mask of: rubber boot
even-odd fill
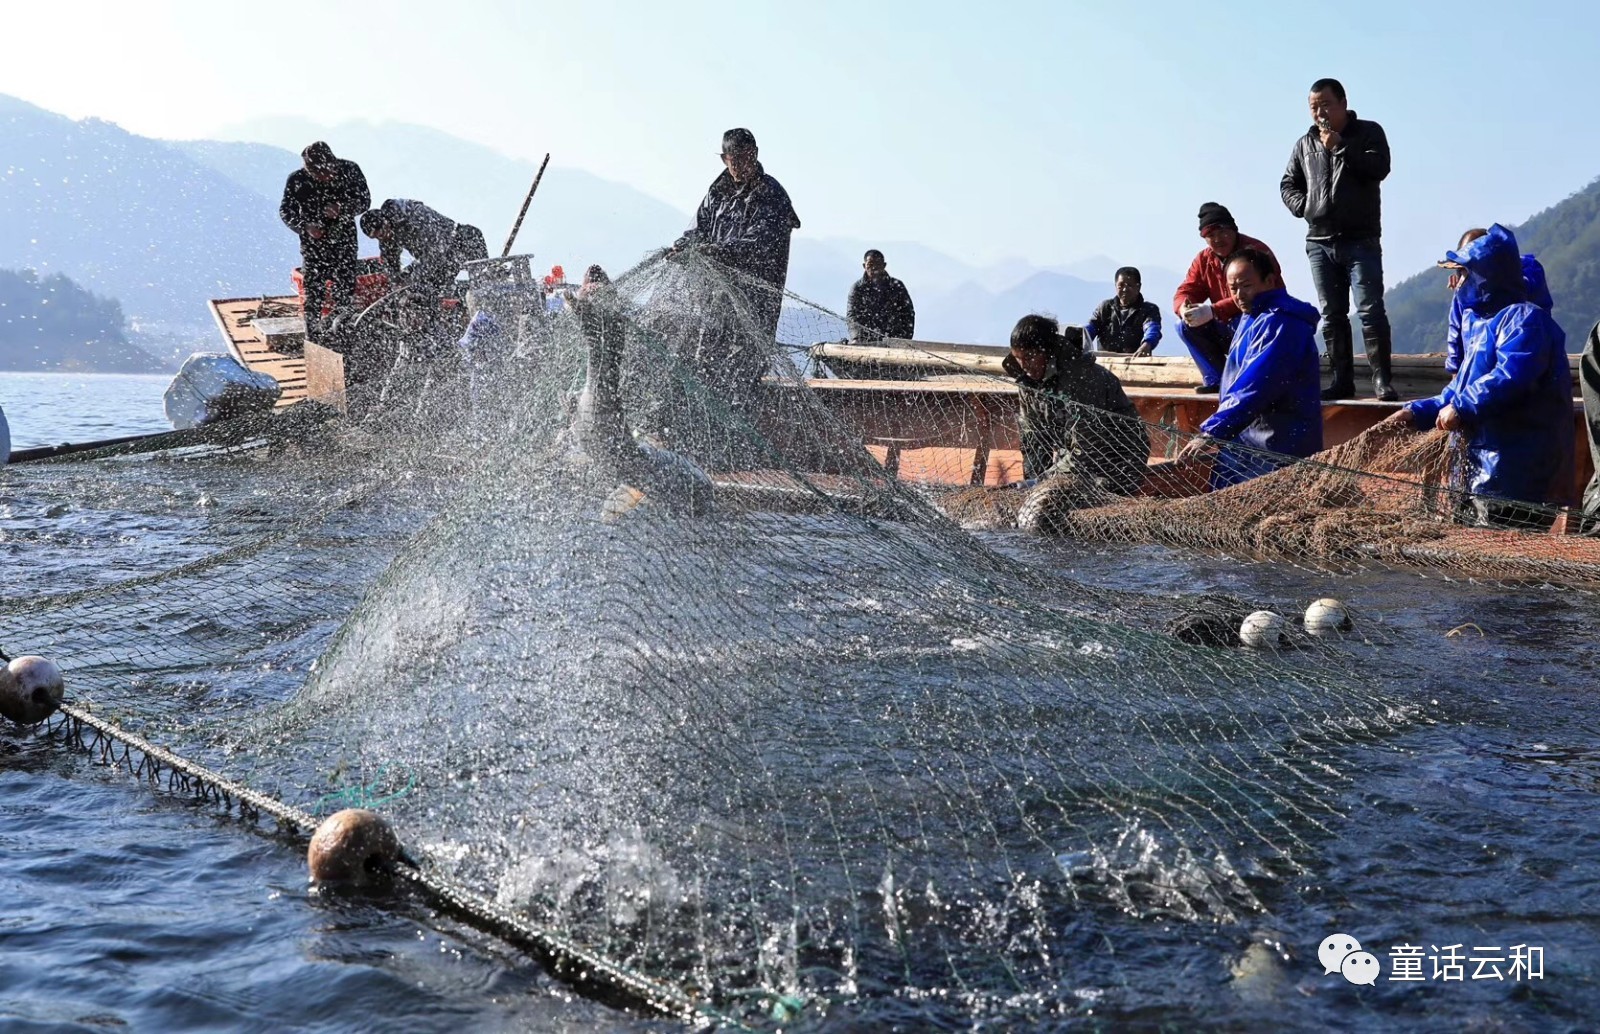
[[[1393,402],[1398,401],[1399,396],[1391,384],[1391,343],[1386,336],[1375,334],[1367,342],[1367,355],[1371,372],[1374,396],[1378,401]]]
[[[1324,338],[1328,353],[1332,375],[1332,384],[1322,392],[1322,400],[1327,401],[1354,398],[1354,379],[1352,330],[1347,326],[1340,328],[1324,325]]]

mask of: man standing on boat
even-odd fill
[[[694,223],[667,252],[668,260],[692,253],[714,260],[732,274],[730,286],[742,304],[712,304],[702,310],[703,333],[692,354],[683,357],[710,388],[737,411],[754,408],[761,380],[771,369],[790,254],[791,233],[801,225],[786,190],[762,166],[754,136],[748,129],[734,128],[723,134],[720,157],[725,169],[712,183],[698,209]]]
[[[327,143],[318,140],[302,151],[303,168],[292,173],[287,179],[280,205],[280,219],[300,237],[307,335],[314,340],[323,334],[325,326],[321,311],[325,291],[331,295],[329,322],[353,308],[358,270],[358,242],[355,219],[370,206],[370,194],[364,174],[355,162],[337,158]]]
[[[460,271],[468,262],[487,258],[487,246],[482,232],[474,226],[457,223],[421,202],[407,199],[390,199],[360,217],[362,232],[379,243],[381,260],[395,286],[412,290],[423,301],[431,304],[447,294]],[[402,253],[410,253],[414,262],[401,269]]]
[[[863,259],[864,274],[853,286],[848,297],[847,314],[851,343],[876,343],[886,338],[908,340],[914,338],[915,308],[904,282],[887,274],[885,257],[880,250],[872,249],[866,252]]]
[[[1284,464],[1280,456],[1307,457],[1323,449],[1319,365],[1315,341],[1318,312],[1313,306],[1289,295],[1277,282],[1277,262],[1269,253],[1247,248],[1230,258],[1225,268],[1233,303],[1243,312],[1223,370],[1218,408],[1180,452],[1179,459],[1192,459],[1211,451],[1216,453],[1210,482],[1213,489],[1224,488],[1271,472]]]
[[[1157,306],[1141,297],[1142,275],[1138,269],[1130,266],[1118,269],[1114,276],[1115,296],[1102,302],[1095,310],[1083,329],[1086,336],[1095,339],[1097,350],[1137,356],[1149,356],[1161,340],[1161,315]]]
[[[1280,185],[1281,198],[1290,212],[1308,222],[1307,252],[1322,313],[1322,331],[1332,369],[1332,383],[1322,396],[1330,401],[1354,396],[1353,336],[1350,321],[1350,297],[1353,288],[1376,399],[1393,402],[1399,397],[1390,384],[1391,330],[1384,303],[1380,215],[1380,186],[1391,170],[1390,149],[1381,125],[1359,118],[1347,106],[1345,89],[1337,79],[1325,78],[1312,83],[1308,100],[1314,125],[1296,141]]]
[[[1202,394],[1218,392],[1227,353],[1242,313],[1230,292],[1224,270],[1229,259],[1242,250],[1250,249],[1263,253],[1276,264],[1272,251],[1261,241],[1241,234],[1229,210],[1217,202],[1207,202],[1199,208],[1199,234],[1208,244],[1196,256],[1175,295],[1174,309],[1180,320],[1177,331],[1198,367],[1203,383],[1194,390]],[[1274,273],[1267,289],[1282,289],[1284,285],[1280,274]]]
[[[1548,526],[1554,513],[1543,505],[1562,502],[1572,476],[1573,447],[1571,378],[1563,332],[1547,311],[1530,300],[1516,240],[1510,230],[1496,224],[1461,250],[1448,252],[1441,264],[1458,271],[1457,294],[1461,296],[1463,359],[1450,384],[1436,397],[1410,402],[1385,423],[1424,431],[1436,428],[1459,433],[1466,438],[1466,462],[1461,474],[1468,496],[1462,515],[1474,523],[1506,527]]]

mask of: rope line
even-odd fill
[[[602,999],[612,999],[706,1029],[750,1030],[744,1024],[681,988],[633,971],[531,921],[423,866],[402,848],[400,865],[393,876],[418,890],[425,898],[484,932],[529,951],[547,965],[555,975],[575,985],[600,990]],[[84,707],[63,702],[55,716],[41,726],[46,738],[60,738],[88,753],[102,764],[121,766],[150,785],[188,793],[238,810],[242,818],[255,819],[266,814],[309,838],[319,825],[314,816],[178,755],[93,714]]]

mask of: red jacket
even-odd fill
[[[1233,300],[1226,282],[1223,262],[1209,246],[1202,249],[1192,262],[1185,278],[1179,286],[1174,299],[1174,312],[1180,315],[1184,306],[1208,301],[1212,302],[1214,319],[1228,323],[1242,312]],[[1274,264],[1278,261],[1269,247],[1262,242],[1240,233],[1237,250],[1251,248],[1264,252],[1273,258]],[[1273,289],[1286,287],[1280,273],[1266,288]]]

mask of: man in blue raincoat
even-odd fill
[[[1452,271],[1450,279],[1452,298],[1449,316],[1444,367],[1446,373],[1454,374],[1459,367],[1463,356],[1461,333],[1462,298],[1455,290],[1460,280],[1460,274]],[[1544,267],[1533,254],[1523,254],[1521,258],[1522,276],[1528,290],[1528,300],[1548,312],[1553,312],[1553,300],[1549,291]],[[1464,232],[1458,243],[1458,251],[1489,232],[1485,228],[1475,228]]]
[[[1322,449],[1320,370],[1315,334],[1319,316],[1316,307],[1289,295],[1284,288],[1268,288],[1278,273],[1275,259],[1263,252],[1249,248],[1230,258],[1225,269],[1230,294],[1244,314],[1232,339],[1222,376],[1218,410],[1202,424],[1200,434],[1185,445],[1178,458],[1189,459],[1215,450],[1216,454],[1210,481],[1212,489],[1224,488],[1270,472],[1286,464],[1285,457],[1307,457]]]
[[[1571,476],[1573,456],[1573,394],[1563,332],[1547,311],[1530,300],[1517,242],[1510,231],[1497,224],[1462,250],[1449,252],[1442,264],[1459,271],[1463,357],[1451,383],[1438,396],[1409,403],[1387,421],[1420,430],[1440,429],[1462,433],[1466,439],[1466,467],[1460,472],[1469,495],[1464,514],[1472,522],[1496,526],[1535,527],[1549,524],[1554,512],[1543,505],[1561,500]]]

